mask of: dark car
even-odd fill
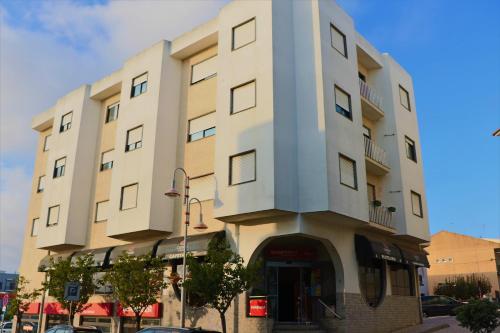
[[[457,300],[447,296],[435,295],[437,296],[421,296],[422,304],[422,311],[425,316],[431,316],[452,315],[452,316],[456,315],[456,309],[461,306],[466,304]]]
[[[199,328],[187,328],[165,327],[161,327],[157,326],[159,327],[151,327],[143,329],[136,333],[219,333],[221,332],[210,330],[206,330]]]
[[[45,331],[45,333],[102,333],[101,329],[91,326],[82,327],[78,327],[67,325],[57,325]]]

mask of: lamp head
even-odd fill
[[[177,190],[177,189],[173,187],[169,191],[165,193],[166,196],[171,197],[173,198],[181,196],[180,195],[180,194]]]
[[[203,230],[208,228],[208,227],[203,221],[203,216],[200,212],[199,220],[198,224],[192,228],[199,230]]]

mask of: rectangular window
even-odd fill
[[[392,295],[409,296],[414,296],[415,293],[414,290],[415,289],[412,282],[412,275],[410,272],[410,266],[406,265],[394,263],[391,262],[389,265],[390,270],[390,274]]]
[[[356,165],[355,161],[339,153],[339,159],[340,179],[340,183],[353,189],[357,189],[357,182]]]
[[[118,118],[119,108],[119,103],[115,103],[107,107],[106,114],[106,123],[116,120]]]
[[[53,174],[53,178],[56,178],[64,176],[65,170],[66,156],[55,161],[55,164]]]
[[[43,192],[44,191],[45,183],[45,175],[41,176],[38,179],[37,189],[37,193]]]
[[[138,184],[139,183],[134,183],[136,184],[131,184],[123,187],[122,186],[121,191],[120,210],[125,210],[135,208],[137,207]]]
[[[189,120],[189,127],[188,142],[194,141],[210,136],[215,135],[215,123],[216,119],[215,118],[216,114],[217,113],[213,112],[206,115],[193,119]]]
[[[113,154],[114,150],[110,150],[110,151],[103,152],[101,155],[101,163],[100,170],[102,171],[110,169],[113,167]]]
[[[108,219],[109,215],[109,201],[104,201],[100,202],[97,202],[96,205],[96,209],[95,222],[100,222],[105,221]]]
[[[407,158],[415,162],[417,162],[417,156],[416,151],[415,142],[406,136],[405,135],[405,140],[406,154]]]
[[[256,179],[256,151],[254,150],[235,155],[230,157],[230,166],[229,184],[232,185],[240,184],[255,181]]]
[[[32,220],[31,236],[34,237],[38,236],[39,224],[39,218],[36,218]]]
[[[142,147],[143,126],[142,125],[127,131],[126,145],[125,150],[126,152],[135,150]]]
[[[214,199],[215,187],[215,179],[214,174],[207,175],[190,179],[189,183],[190,187],[190,196],[198,199],[201,201]]]
[[[232,50],[235,50],[251,43],[256,40],[256,22],[255,18],[251,19],[236,26],[232,28]]]
[[[62,116],[61,121],[60,129],[60,133],[64,132],[70,129],[71,127],[72,118],[72,114],[73,112],[71,111]]]
[[[411,191],[411,195],[412,211],[413,214],[419,217],[423,217],[423,212],[422,208],[421,195],[413,191]]]
[[[45,135],[44,142],[43,151],[48,151],[50,148],[51,135],[47,135],[46,137]]]
[[[343,90],[337,86],[335,84],[335,97],[336,111],[346,117],[352,120],[351,103],[351,99],[349,94],[348,94]]]
[[[136,97],[146,92],[147,90],[148,73],[147,72],[133,79],[132,81],[131,98]]]
[[[371,129],[366,126],[363,125],[363,136],[369,139],[371,139]]]
[[[367,183],[367,189],[368,201],[369,203],[373,203],[376,199],[376,189],[374,185]]]
[[[47,222],[47,226],[50,226],[57,225],[59,221],[59,216],[60,206],[58,205],[50,207],[49,206],[48,213]]]
[[[212,77],[216,75],[217,71],[217,56],[212,56],[214,57],[209,58],[191,66],[191,84],[193,84]]]
[[[366,83],[366,76],[360,72],[358,72],[358,76],[360,80]]]
[[[241,85],[231,89],[231,114],[237,113],[246,110],[250,109],[256,106],[256,81],[254,80]]]
[[[407,109],[409,111],[411,111],[410,104],[409,94],[407,90],[405,89],[400,85],[399,88],[400,101],[401,105]]]
[[[347,58],[347,48],[346,37],[344,33],[343,33],[337,28],[332,24],[331,25],[331,41],[332,47],[345,57]]]

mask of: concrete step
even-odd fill
[[[317,330],[309,330],[311,329],[305,330],[280,330],[273,329],[273,333],[328,333],[324,330],[319,329]]]
[[[326,333],[326,331],[320,328],[320,326],[316,324],[312,323],[276,323],[273,329],[273,333],[303,333],[301,332],[308,333]]]

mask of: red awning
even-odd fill
[[[113,316],[113,303],[90,303],[89,306],[84,309],[81,313],[82,316]]]
[[[142,318],[160,318],[161,316],[161,303],[157,303],[147,307],[143,314]],[[118,316],[121,317],[134,317],[135,315],[133,311],[129,308],[125,308],[125,309],[119,304],[118,303],[117,312]]]
[[[52,302],[54,303],[49,303],[45,304],[43,313],[44,312],[45,314],[54,315],[67,315],[68,313],[68,311],[62,308],[61,304],[57,302]]]
[[[37,314],[39,313],[41,304],[39,303],[30,303],[29,308],[23,313],[28,314]]]

